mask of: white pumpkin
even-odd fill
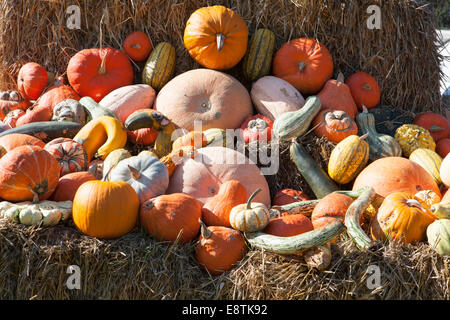
[[[435,251],[441,255],[450,255],[450,219],[438,219],[429,225],[426,232],[429,245],[433,247]]]

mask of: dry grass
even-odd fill
[[[276,48],[280,47],[284,42],[297,37],[313,37],[324,43],[333,55],[336,76],[340,70],[347,76],[356,71],[365,71],[373,74],[383,87],[382,103],[412,111],[432,110],[443,112],[439,89],[440,72],[439,63],[441,59],[436,46],[437,37],[435,31],[437,20],[425,1],[399,0],[353,0],[341,5],[341,1],[323,0],[251,0],[235,1],[182,0],[124,1],[114,0],[90,1],[74,0],[69,3],[81,7],[81,30],[72,30],[66,27],[66,12],[67,1],[59,0],[46,1],[14,0],[1,1],[0,20],[0,88],[5,89],[14,85],[18,70],[24,62],[33,61],[41,63],[51,72],[64,73],[69,59],[74,53],[83,48],[106,46],[120,47],[123,39],[130,31],[143,30],[149,34],[154,44],[167,40],[175,46],[177,57],[176,74],[199,67],[189,56],[183,45],[183,30],[189,15],[199,7],[215,4],[222,4],[237,11],[247,22],[251,34],[259,27],[269,27],[276,35]],[[382,30],[371,30],[367,28],[366,21],[369,15],[366,11],[368,6],[378,4],[382,11]],[[243,79],[240,64],[229,72],[250,87]],[[136,82],[140,82],[140,72],[136,71]],[[143,67],[139,63],[137,70]]]

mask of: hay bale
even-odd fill
[[[236,10],[247,22],[251,35],[258,27],[268,27],[275,33],[277,50],[284,42],[297,37],[313,37],[325,44],[332,54],[335,62],[335,76],[340,70],[347,76],[354,72],[363,70],[374,75],[382,87],[382,103],[417,112],[432,110],[443,113],[439,87],[441,72],[439,66],[442,57],[437,51],[436,19],[431,6],[423,1],[397,0],[364,0],[345,3],[329,0],[242,0],[213,1]],[[185,24],[191,13],[200,7],[210,5],[212,1],[202,0],[180,1],[176,0],[132,1],[46,1],[10,0],[3,2],[0,14],[0,40],[2,44],[0,51],[0,88],[6,89],[14,86],[18,70],[23,63],[33,60],[42,64],[50,71],[61,74],[65,73],[68,61],[78,50],[91,47],[107,46],[120,47],[125,36],[133,30],[143,30],[149,34],[154,44],[167,40],[175,46],[177,56],[176,75],[199,66],[189,56],[183,45],[183,33]],[[368,17],[367,8],[375,3],[381,7],[381,30],[368,29],[366,23]],[[78,5],[81,10],[81,30],[66,28],[68,5]],[[240,65],[228,71],[249,87],[250,83],[244,81]],[[138,69],[142,70],[143,64],[137,64]],[[139,71],[135,81],[140,82]]]

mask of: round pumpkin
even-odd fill
[[[22,66],[19,71],[17,80],[18,90],[23,97],[28,100],[36,100],[40,95],[46,86],[47,86],[48,80],[47,72],[45,68],[39,64],[34,62],[29,62]]]
[[[25,134],[13,133],[0,137],[0,145],[4,147],[8,152],[12,150],[17,147],[27,145],[34,146],[38,146],[42,148],[46,147],[45,146],[45,143],[41,140],[33,136]]]
[[[16,147],[0,159],[0,198],[9,201],[17,202],[33,200],[36,195],[41,200],[48,199],[55,189],[58,183],[60,176],[60,167],[56,159],[41,147],[28,145]]]
[[[75,226],[83,233],[92,237],[110,239],[122,236],[130,232],[134,227],[138,221],[139,209],[139,200],[137,194],[128,183],[121,181],[87,181],[79,187],[74,197],[73,204],[72,216]]]
[[[406,192],[410,194],[414,194],[422,190],[431,190],[441,196],[439,188],[431,175],[419,165],[408,159],[400,157],[386,157],[377,160],[368,165],[358,176],[355,181],[353,186],[353,190],[357,190],[363,187],[368,186],[373,187],[376,193],[380,196],[385,198],[390,194],[396,192]]]
[[[199,63],[203,66],[210,69],[225,70],[234,67],[244,56],[247,50],[248,34],[248,29],[246,24],[242,18],[234,11],[223,6],[216,5],[197,9],[188,19],[184,32],[184,45],[191,56]]]
[[[53,193],[50,198],[53,201],[73,201],[75,195],[79,187],[84,183],[88,181],[97,180],[95,176],[90,173],[86,171],[81,171],[79,172],[75,172],[67,174],[59,179],[58,185]]]
[[[61,177],[67,174],[74,172],[83,171],[87,170],[88,166],[88,162],[87,155],[82,145],[75,141],[71,139],[67,138],[56,138],[45,145],[44,149],[57,159],[61,169],[60,174]]]
[[[144,128],[132,131],[127,131],[127,141],[131,142],[131,143],[139,145],[148,146],[154,144],[154,143],[158,136],[158,131],[155,130],[151,128]]]
[[[419,115],[415,118],[413,123],[419,126],[428,130],[433,138],[436,143],[442,139],[449,138],[450,134],[450,122],[446,118],[439,114],[430,112],[426,112]]]
[[[162,195],[144,202],[141,206],[140,211],[140,221],[142,226],[147,233],[159,241],[167,241],[174,242],[182,231],[178,242],[187,243],[194,239],[198,234],[200,227],[201,210],[202,208],[199,202],[191,196],[184,194],[176,193],[168,195]]]
[[[40,107],[47,107],[53,114],[53,108],[61,102],[68,99],[72,99],[77,101],[80,100],[80,97],[70,86],[62,84],[57,84],[52,86],[45,91],[39,98],[36,103],[33,107],[35,108]]]
[[[358,128],[356,123],[345,111],[337,110],[322,110],[316,117],[313,121],[312,126],[314,129],[314,134],[319,137],[326,137],[329,141],[337,143],[352,135],[356,135],[358,132]]]
[[[189,131],[197,130],[202,131],[212,128],[231,129],[238,128],[245,119],[253,113],[252,106],[249,94],[243,85],[233,77],[224,73],[217,71],[205,69],[196,69],[181,74],[169,81],[161,90],[157,96],[155,102],[155,109],[162,113],[176,125]],[[201,121],[202,129],[194,128],[194,120]]]
[[[321,199],[314,209],[311,215],[311,220],[315,230],[331,222],[335,219],[339,219],[344,222],[346,211],[353,201],[353,199],[346,195],[335,193],[330,193]]]
[[[435,220],[435,216],[431,213],[426,205],[415,197],[405,192],[396,192],[387,196],[380,207],[376,216],[372,221],[370,226],[372,237],[377,240],[395,240],[407,243],[425,240],[426,232],[427,227]]]
[[[304,38],[297,38],[285,43],[276,53],[273,62],[273,74],[278,77],[290,83],[303,94],[309,95],[318,93],[327,81],[332,77],[334,65],[331,54],[325,46],[314,39]]]
[[[182,164],[177,167],[172,175],[167,193],[184,193],[190,195],[203,204],[218,193],[221,185],[227,181],[232,180],[237,180],[245,187],[248,197],[257,189],[261,187],[262,191],[255,197],[254,201],[263,203],[270,208],[270,194],[268,185],[266,179],[261,173],[258,167],[241,153],[232,149],[221,147],[208,147],[199,149],[197,156],[193,159],[185,159]]]
[[[278,192],[275,195],[272,200],[272,206],[281,206],[295,202],[301,201],[305,201],[310,200],[309,196],[302,191],[286,188],[288,189],[283,189]]]
[[[129,57],[135,61],[140,62],[146,60],[150,53],[152,49],[152,44],[150,39],[148,35],[141,31],[136,31],[129,34],[124,40],[123,44],[123,48],[125,52]]]
[[[445,158],[450,152],[450,139],[442,139],[438,141],[436,145],[436,152],[443,158]]]
[[[367,73],[363,72],[357,72],[348,77],[345,83],[350,88],[351,94],[359,110],[363,110],[362,105],[365,105],[369,109],[376,106],[380,100],[381,92],[378,83],[373,76]]]
[[[443,184],[448,188],[450,188],[450,155],[447,155],[443,160],[441,165],[439,174]],[[1,146],[1,142],[0,144]]]
[[[110,92],[120,87],[131,85],[134,79],[134,74],[132,66],[127,56],[120,50],[112,48],[97,49],[85,49],[78,52],[69,60],[67,71],[67,76],[70,84],[77,93],[82,96],[88,96],[98,102]]]
[[[314,228],[311,220],[307,217],[301,214],[295,214],[291,215],[286,215],[276,218],[271,219],[269,223],[263,231],[265,233],[270,234],[276,236],[284,237],[288,237],[298,235],[307,232],[312,231]]]

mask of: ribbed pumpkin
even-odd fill
[[[352,198],[346,195],[335,193],[330,193],[321,199],[314,209],[311,215],[311,219],[314,229],[321,227],[331,222],[335,219],[339,219],[344,221],[345,215],[348,208],[353,202]]]
[[[53,192],[57,185],[60,177],[60,167],[56,159],[43,149],[37,146],[21,146],[13,149],[0,159],[0,198],[9,201],[17,202],[24,201],[32,201],[35,195],[39,196],[39,200],[43,200],[48,199]]]
[[[301,201],[305,201],[310,200],[309,196],[302,191],[286,188],[288,189],[283,189],[276,193],[272,200],[272,206],[281,206],[295,202]]]
[[[435,216],[431,213],[425,204],[410,194],[402,192],[396,192],[387,196],[380,207],[376,216],[372,221],[370,226],[371,234],[374,239],[383,241],[387,240],[395,240],[407,243],[425,240],[426,232],[427,227],[435,220]]]
[[[51,196],[50,199],[54,201],[73,201],[75,194],[80,186],[84,183],[88,181],[97,180],[95,176],[90,173],[86,171],[82,171],[78,172],[70,173],[60,178],[55,190]]]
[[[176,56],[175,49],[170,43],[166,42],[161,42],[154,48],[148,58],[143,71],[142,76],[142,81],[153,88],[158,91],[172,78],[175,70],[175,64]]]
[[[140,211],[140,222],[145,231],[154,238],[159,241],[167,241],[174,242],[179,236],[179,242],[186,243],[194,239],[197,235],[200,229],[201,207],[200,203],[192,197],[181,193],[166,195],[162,195],[144,202],[141,206]]]
[[[450,139],[442,139],[438,141],[436,145],[436,152],[443,158],[445,158],[450,152]]]
[[[139,210],[139,202],[137,194],[130,185],[122,181],[87,181],[81,185],[74,196],[73,205],[72,216],[75,226],[83,233],[91,237],[111,239],[120,237],[130,232],[135,226],[138,220]]]
[[[136,31],[131,33],[124,39],[123,44],[123,48],[126,54],[132,59],[137,62],[144,61],[148,56],[152,50],[152,44],[150,39],[146,33],[141,31]]]
[[[46,86],[47,86],[48,80],[47,72],[45,68],[39,64],[34,62],[30,62],[23,65],[20,69],[18,74],[17,83],[19,93],[27,100],[36,100],[40,95]]]
[[[73,172],[83,171],[87,170],[88,166],[88,162],[87,155],[82,145],[71,139],[67,138],[58,138],[49,142],[45,145],[44,149],[52,155],[58,162],[60,166],[60,177]]]
[[[202,222],[201,227],[201,234],[198,240],[195,253],[196,260],[212,275],[218,275],[233,268],[236,263],[244,257],[248,250],[243,236],[240,232],[227,227],[217,226],[211,226],[207,227]]]
[[[27,145],[40,146],[38,147],[44,148],[45,144],[43,141],[33,136],[25,134],[13,133],[0,137],[0,145],[5,148],[8,152],[12,150],[17,147]]]
[[[85,49],[76,53],[69,61],[67,69],[67,76],[70,84],[77,93],[81,96],[88,96],[98,102],[110,92],[120,87],[131,85],[134,79],[134,75],[132,66],[127,56],[120,50],[112,48],[106,48],[100,49],[95,48],[91,49]]]
[[[438,185],[442,182],[440,176],[439,171],[441,167],[442,162],[442,158],[435,152],[429,149],[419,148],[414,150],[409,157],[409,161],[410,160],[418,164],[428,172],[434,179]]]
[[[337,110],[322,110],[316,117],[313,121],[312,126],[314,130],[315,135],[319,137],[326,137],[329,141],[337,143],[352,135],[356,135],[358,132],[358,128],[355,122],[345,111]]]
[[[340,184],[346,184],[356,178],[356,177],[367,164],[369,157],[369,144],[364,140],[367,136],[360,137],[355,135],[351,135],[338,143],[331,153],[328,165],[328,174],[332,179]]]
[[[235,66],[244,56],[247,50],[248,34],[248,29],[246,23],[237,13],[230,9],[223,6],[216,5],[197,9],[188,19],[184,32],[184,45],[191,56],[200,64],[206,68],[220,70],[226,70]]]
[[[243,73],[245,78],[249,81],[255,81],[262,77],[269,75],[271,70],[271,66],[275,43],[275,36],[273,32],[268,29],[261,28],[256,30],[256,31],[251,38],[247,52],[244,58],[243,67]]]
[[[30,102],[22,97],[17,91],[6,91],[0,93],[0,120],[3,121],[8,114],[13,111],[20,111],[24,112],[30,105]]]
[[[275,236],[288,237],[293,236],[307,232],[312,231],[314,228],[312,223],[309,218],[301,214],[294,214],[292,215],[286,215],[276,218],[271,219],[269,223],[263,231],[265,233],[270,234]]]
[[[381,92],[378,84],[374,77],[367,73],[363,72],[357,72],[348,77],[345,82],[349,87],[353,98],[359,110],[362,110],[362,105],[365,105],[369,109],[376,106],[380,100]]]
[[[440,169],[439,174],[442,181],[444,185],[448,188],[450,188],[450,154],[448,154],[443,160]],[[1,146],[1,142],[0,144]]]
[[[417,125],[411,124],[405,124],[398,128],[395,133],[395,140],[400,144],[404,156],[409,157],[413,151],[419,148],[425,148],[430,150],[435,151],[436,144],[429,131]]]
[[[446,118],[439,114],[430,112],[426,112],[419,115],[415,118],[413,123],[419,126],[428,130],[436,143],[442,139],[447,139],[450,135],[450,123]]]
[[[307,38],[297,38],[285,43],[276,53],[273,62],[273,74],[290,83],[295,87],[303,94],[309,95],[318,93],[322,89],[324,85],[332,76],[334,67],[332,57],[327,48],[316,40]]]

